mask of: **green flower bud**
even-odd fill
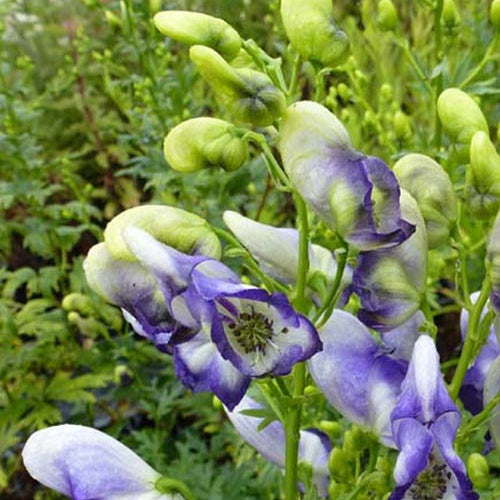
[[[410,119],[405,113],[399,110],[395,113],[393,122],[394,126],[395,136],[396,134],[397,139],[401,141],[410,139],[412,135],[412,129]]]
[[[337,421],[331,421],[321,420],[318,425],[319,429],[326,433],[332,439],[337,439],[341,436],[342,432],[342,427]]]
[[[473,453],[468,457],[467,464],[467,469],[468,475],[472,482],[475,488],[481,489],[485,489],[489,487],[490,480],[489,475],[489,466],[487,461],[484,456],[478,453]]]
[[[377,23],[379,27],[382,31],[393,31],[396,29],[398,21],[398,17],[396,9],[392,1],[390,0],[380,0],[378,4],[377,19]]]
[[[350,44],[345,32],[339,29],[335,22],[333,15],[333,8],[331,0],[281,0],[281,15],[287,36],[295,50],[305,59],[320,63],[324,66],[331,67],[337,66],[345,61],[349,53]]]
[[[437,103],[438,114],[442,124],[446,131],[455,142],[468,144],[476,131],[481,130],[488,133],[488,126],[485,118],[481,110],[474,100],[466,93],[456,88],[449,88],[442,92],[439,97]]]
[[[343,495],[347,494],[350,490],[350,486],[346,484],[339,483],[334,481],[331,481],[329,486],[328,489],[328,494],[331,499],[343,498]]]
[[[206,221],[200,217],[178,208],[160,205],[145,205],[126,210],[114,218],[107,224],[104,234],[105,243],[108,250],[114,259],[120,259],[133,262],[135,258],[129,250],[122,236],[122,232],[126,227],[133,226],[141,229],[149,233],[157,240],[182,252],[191,254],[195,253],[210,256],[218,259],[221,254],[220,242]]]
[[[245,68],[238,69],[232,67],[215,51],[207,47],[197,45],[190,48],[190,57],[206,81],[213,89],[219,99],[228,106],[235,117],[240,121],[260,126],[270,125],[285,111],[286,101],[282,92],[274,86],[268,76],[260,72]]]
[[[350,455],[345,451],[337,447],[332,449],[330,454],[328,464],[331,476],[335,480],[341,482],[346,482],[351,478],[352,472],[350,465]]]
[[[230,123],[223,120],[205,117],[192,119],[184,122],[172,129],[166,137],[164,143],[164,150],[165,158],[173,169],[182,172],[192,172],[215,166],[219,166],[228,171],[236,170],[244,164],[248,157],[248,145],[236,133],[236,127]]]
[[[470,147],[470,167],[467,171],[467,199],[473,215],[482,218],[489,218],[495,215],[498,211],[500,204],[500,157],[486,132],[478,131],[473,136]]]
[[[366,437],[365,433],[357,426],[353,426],[350,430],[346,431],[344,435],[343,450],[352,455],[353,455],[363,450],[367,447],[369,441]]]
[[[430,157],[420,154],[409,154],[400,159],[394,166],[393,170],[401,187],[408,191],[416,201],[424,219],[428,238],[429,249],[436,248],[448,241],[451,227],[457,217],[457,203],[452,183],[448,175],[442,167]]]
[[[82,314],[87,315],[91,315],[95,312],[90,299],[86,296],[82,294],[78,293],[70,293],[63,298],[62,304],[62,308],[66,311],[75,311]]]
[[[492,24],[495,28],[496,30],[500,30],[500,0],[493,0],[491,4],[490,11],[490,20]]]
[[[158,30],[163,34],[177,41],[191,45],[202,45],[210,47],[218,52],[228,59],[234,57],[239,51],[241,47],[241,39],[237,31],[222,19],[210,16],[202,13],[185,11],[178,11],[172,10],[157,13],[154,17],[154,23]]]
[[[105,10],[105,15],[107,22],[111,25],[109,26],[121,27],[122,25],[122,19],[112,11],[110,10]]]
[[[393,89],[391,85],[387,83],[385,83],[381,86],[380,91],[381,97],[387,102],[392,100],[393,98]]]
[[[149,0],[149,8],[152,13],[157,13],[160,9],[162,5],[162,0]]]
[[[344,83],[340,83],[337,87],[337,91],[340,96],[344,102],[348,102],[352,95],[351,89]]]
[[[443,4],[442,17],[441,21],[445,28],[451,32],[459,26],[461,21],[460,15],[456,6],[454,0],[444,0]]]

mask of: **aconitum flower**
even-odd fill
[[[320,338],[323,343],[323,350],[312,357],[308,362],[310,372],[315,382],[330,404],[346,418],[377,435],[383,444],[394,447],[390,421],[390,414],[395,405],[406,370],[407,363],[396,359],[385,353],[386,349],[378,345],[365,325],[349,313],[336,309],[319,332]]]
[[[490,300],[493,307],[498,314],[500,311],[500,211],[494,222],[489,238],[487,246],[487,253],[486,258],[487,272],[491,281],[492,289],[490,296]]]
[[[395,175],[382,160],[362,154],[354,150],[348,133],[342,124],[328,109],[314,102],[303,101],[291,105],[284,115],[281,123],[279,145],[286,173],[299,193],[310,206],[340,237],[360,250],[368,250],[386,248],[401,244],[414,232],[414,226],[402,218],[399,201],[400,191]]]
[[[161,475],[153,469],[131,450],[113,438],[104,433],[89,427],[67,424],[47,428],[36,432],[30,436],[22,452],[24,464],[31,476],[46,486],[76,500],[183,500],[184,496],[172,490],[168,491],[162,486]]]
[[[401,204],[403,216],[417,227],[416,232],[406,241],[397,247],[360,253],[357,266],[353,276],[353,290],[360,297],[361,307],[358,316],[367,326],[380,331],[385,331],[400,325],[410,318],[419,308],[425,290],[427,269],[427,238],[425,224],[415,200],[406,191],[401,190]]]
[[[471,483],[467,477],[464,464],[452,447],[460,421],[460,413],[447,392],[440,370],[439,357],[432,339],[426,335],[422,335],[416,342],[408,370],[401,388],[401,392],[396,405],[391,414],[392,432],[397,447],[400,451],[394,471],[394,477],[397,485],[389,500],[429,498],[435,500],[450,498],[469,500],[480,498],[473,492]]]
[[[270,294],[265,290],[238,282],[236,277],[232,279],[227,278],[233,273],[222,264],[209,261],[201,263],[195,267],[191,275],[194,289],[201,298],[211,304],[213,308],[210,330],[212,339],[216,344],[223,358],[229,361],[245,375],[253,377],[259,377],[271,374],[276,375],[287,375],[295,363],[308,359],[321,348],[321,342],[314,327],[307,318],[295,312],[285,295],[278,293]]]
[[[500,354],[490,366],[485,380],[483,397],[485,406],[495,397],[500,393]],[[497,449],[500,450],[500,402],[492,412],[489,424],[490,433]]]
[[[226,412],[231,422],[244,440],[258,451],[265,459],[281,468],[285,468],[285,431],[283,425],[278,421],[274,421],[259,431],[259,426],[262,422],[262,418],[246,415],[242,411],[247,410],[253,410],[262,409],[261,405],[246,395],[239,404],[230,412],[226,407]],[[311,467],[315,484],[321,497],[326,497],[329,481],[328,458],[331,449],[331,445],[326,435],[317,429],[300,430],[299,449],[299,462]]]

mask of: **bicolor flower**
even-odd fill
[[[353,290],[360,297],[361,307],[358,316],[367,326],[380,331],[385,331],[400,325],[410,318],[419,308],[426,284],[427,264],[427,238],[425,224],[415,201],[406,191],[401,190],[401,204],[403,216],[418,228],[409,239],[399,246],[391,248],[360,253],[357,266],[353,276]]]
[[[447,498],[453,498],[459,500],[471,500],[479,498],[477,494],[473,492],[471,483],[467,477],[464,464],[452,447],[460,421],[460,413],[447,392],[440,369],[439,358],[434,342],[428,335],[422,335],[416,342],[408,370],[402,385],[401,392],[396,405],[391,414],[392,432],[397,447],[400,451],[394,471],[396,486],[389,500],[426,498],[437,500]]]
[[[30,436],[22,452],[24,465],[32,477],[46,486],[75,500],[183,500],[184,496],[175,491],[166,491],[161,485],[161,475],[153,469],[131,450],[110,436],[93,428],[67,424],[47,428],[36,432]]]
[[[498,314],[500,311],[500,211],[494,222],[489,238],[487,246],[486,262],[487,272],[491,281],[492,289],[490,296],[490,300],[493,307]]]
[[[232,211],[225,211],[223,217],[224,221],[233,233],[257,261],[266,274],[286,284],[294,284],[297,278],[299,247],[299,233],[296,229],[275,227],[260,223]],[[331,252],[319,245],[309,244],[309,277],[318,274],[325,277],[327,284],[333,283],[337,268],[337,264]],[[351,271],[348,267],[344,274],[344,283],[350,282]]]
[[[394,447],[390,422],[390,414],[395,405],[406,370],[407,363],[387,355],[384,348],[377,345],[366,326],[349,313],[336,309],[319,332],[324,349],[312,357],[308,362],[310,372],[315,382],[330,404],[346,418],[377,435],[383,444]]]
[[[196,266],[192,273],[193,288],[199,296],[213,306],[210,329],[211,338],[216,344],[223,358],[229,361],[244,374],[251,377],[259,377],[271,374],[278,375],[286,375],[296,363],[307,359],[321,349],[321,343],[314,327],[307,318],[295,312],[285,295],[278,293],[269,294],[266,290],[241,283],[234,274],[223,265],[214,261],[206,261]]]
[[[464,378],[460,392],[460,397],[464,404],[465,408],[474,415],[483,410],[483,391],[486,377],[491,366],[497,357],[500,356],[500,348],[496,334],[494,325],[492,325],[486,342],[479,352],[473,364],[468,370]],[[463,343],[465,340],[469,318],[468,310],[463,309],[461,315],[460,322],[462,341]],[[471,295],[472,304],[476,302],[480,292],[476,292]],[[487,313],[486,308],[482,312],[482,317]]]
[[[500,354],[492,363],[490,366],[485,380],[483,398],[484,396],[484,405],[486,405],[496,396],[500,393]],[[500,450],[500,402],[493,411],[489,424],[490,433],[497,449]]]
[[[259,428],[263,418],[246,415],[241,411],[261,409],[261,405],[246,395],[239,404],[231,411],[225,409],[229,419],[243,439],[254,448],[268,461],[283,469],[285,465],[285,431],[283,425],[278,421],[274,421],[261,430]],[[299,462],[311,467],[315,484],[321,497],[326,497],[329,479],[328,461],[331,445],[326,435],[317,429],[300,430],[299,449]]]
[[[415,230],[413,225],[402,218],[399,199],[400,191],[396,177],[382,160],[362,154],[354,150],[348,133],[340,121],[326,108],[314,102],[304,101],[290,105],[281,121],[279,146],[286,172],[295,187],[312,209],[342,238],[360,250],[369,250],[397,246],[407,239]]]

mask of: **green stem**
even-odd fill
[[[434,22],[435,42],[435,58],[436,64],[441,58],[442,37],[441,28],[441,20],[443,9],[443,0],[437,0],[435,10]],[[434,145],[438,151],[441,147],[442,133],[442,127],[437,110],[437,105],[434,113],[435,114]],[[443,77],[441,72],[436,78],[436,96],[440,95],[443,89]]]
[[[306,288],[309,265],[309,235],[307,206],[301,197],[296,192],[294,198],[297,210],[298,225],[299,231],[299,254],[297,275],[296,288],[294,300],[294,305],[297,310],[304,313],[305,312],[306,304],[305,292]]]
[[[449,388],[451,397],[456,401],[465,375],[474,355],[476,344],[480,341],[479,336],[479,326],[482,312],[487,302],[491,288],[491,281],[487,276],[483,282],[480,294],[470,314],[464,345],[462,350],[456,370]]]
[[[483,58],[479,64],[466,78],[459,86],[460,90],[467,86],[470,82],[474,80],[477,76],[484,68],[488,62],[494,58],[493,53],[497,42],[499,38],[499,31],[497,31],[494,36],[492,41],[488,47]]]
[[[294,60],[290,82],[287,94],[289,102],[292,102],[295,93],[297,88],[299,71],[301,66],[301,58],[298,53]]]
[[[186,500],[195,500],[195,497],[188,487],[183,483],[179,480],[167,477],[162,476],[157,480],[155,484],[155,488],[158,492],[168,494],[173,494],[178,493]]]

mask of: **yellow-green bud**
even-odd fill
[[[111,26],[120,27],[122,26],[122,19],[112,11],[110,10],[105,10],[105,15],[106,19]]]
[[[448,241],[451,227],[457,216],[457,203],[452,183],[448,175],[442,167],[430,157],[420,154],[409,154],[400,159],[395,165],[393,170],[401,187],[408,191],[416,201],[425,222],[429,248],[436,248]]]
[[[344,102],[346,102],[350,99],[351,95],[352,95],[351,90],[345,83],[340,83],[337,87],[337,91],[340,96]]]
[[[385,83],[381,86],[380,91],[382,98],[386,101],[391,101],[393,98],[393,89],[391,85],[387,83]]]
[[[353,426],[350,430],[346,431],[344,435],[343,450],[352,455],[361,451],[367,446],[368,440],[363,432],[359,427]]]
[[[496,30],[500,30],[500,0],[493,0],[490,7],[490,20],[492,24],[495,28]]]
[[[351,487],[350,485],[346,484],[339,483],[335,481],[331,480],[328,489],[328,494],[331,499],[343,498],[344,495],[348,493]]]
[[[162,5],[162,0],[149,0],[149,6],[150,12],[155,13],[157,13],[160,9]]]
[[[234,57],[239,51],[241,47],[241,39],[237,31],[222,19],[210,16],[202,13],[185,11],[178,11],[172,10],[157,13],[154,17],[154,22],[158,30],[163,34],[177,41],[191,45],[202,45],[210,47],[218,52],[228,59]]]
[[[454,0],[444,0],[443,4],[442,17],[442,23],[447,30],[451,31],[457,28],[461,22],[461,18],[455,3]]]
[[[67,311],[74,311],[88,316],[94,313],[94,309],[91,301],[88,297],[82,294],[78,293],[70,293],[63,298],[62,305],[63,309]]]
[[[236,133],[236,127],[230,123],[219,119],[205,117],[192,119],[184,122],[172,129],[166,137],[164,143],[164,150],[165,158],[173,169],[182,172],[192,172],[211,167],[218,166],[228,171],[236,170],[244,164],[248,157],[248,145]]]
[[[482,111],[473,99],[469,95],[457,88],[449,88],[442,92],[439,97],[437,103],[438,115],[443,126],[450,137],[459,143],[468,144],[476,131],[481,130],[488,133],[488,125]]]
[[[271,125],[286,109],[286,101],[282,92],[274,86],[268,76],[260,72],[245,68],[238,69],[231,67],[216,51],[204,46],[196,45],[190,48],[190,57],[206,81],[216,93],[216,97],[226,104],[237,120],[259,126]]]
[[[412,135],[412,129],[410,119],[403,111],[399,110],[394,114],[393,124],[396,137],[398,140],[402,141],[410,139]]]
[[[318,62],[327,67],[334,67],[344,62],[349,53],[350,44],[345,32],[339,29],[333,17],[333,8],[331,0],[281,0],[281,15],[286,33],[293,47],[304,59]]]
[[[473,453],[468,457],[467,464],[467,469],[468,475],[472,482],[475,488],[482,489],[488,489],[490,481],[489,474],[489,466],[487,461],[484,456],[478,453]]]
[[[149,233],[157,240],[185,253],[197,253],[213,257],[217,259],[221,256],[221,248],[219,240],[206,221],[200,217],[196,215],[178,208],[164,205],[145,205],[126,210],[114,218],[108,223],[104,232],[104,238],[107,249],[113,258],[129,261],[135,261],[134,255],[130,252],[126,243],[123,238],[122,233],[125,228],[132,226],[143,230]]]
[[[390,0],[380,0],[378,4],[377,15],[377,23],[379,27],[382,31],[393,31],[396,29],[398,21],[398,17],[396,9],[392,1]]]
[[[330,454],[328,464],[330,472],[332,478],[340,482],[347,482],[351,476],[352,472],[350,465],[350,455],[345,451],[337,447],[332,449]]]
[[[331,439],[335,439],[339,438],[342,433],[342,427],[337,421],[331,421],[321,420],[318,425],[319,429],[326,433]]]
[[[494,216],[498,211],[500,204],[500,157],[486,132],[478,131],[473,136],[470,147],[470,167],[467,171],[467,197],[470,208],[472,212],[476,217],[487,218]]]

